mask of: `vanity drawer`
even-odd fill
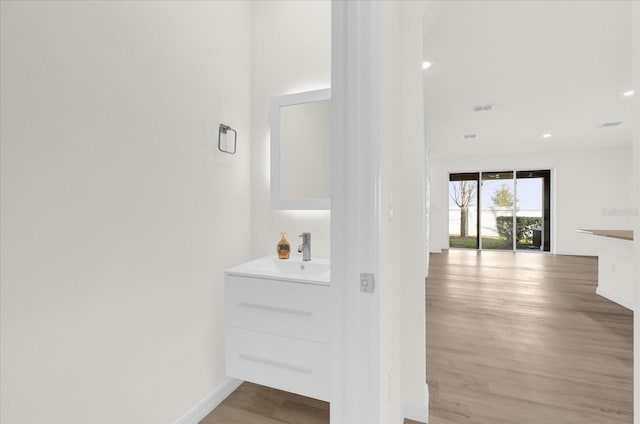
[[[330,401],[330,353],[328,344],[305,341],[271,334],[267,334],[243,329],[226,327],[226,371],[228,376],[326,401]]]
[[[315,285],[227,275],[225,279],[226,283],[226,324],[229,326],[259,331],[307,340],[326,343],[330,341],[331,324],[329,307],[330,303],[330,287]]]

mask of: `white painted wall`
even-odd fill
[[[425,157],[422,58],[422,21],[426,3],[419,1],[393,2],[381,2],[380,101],[380,271],[382,351],[381,359],[383,375],[381,413],[383,423],[401,423],[403,417],[426,423],[428,412],[425,359],[425,223]]]
[[[374,76],[379,67],[373,54],[378,45],[372,46],[371,26],[374,3],[333,0],[332,5],[332,144],[331,263],[333,331],[332,336],[332,379],[331,424],[380,423],[380,389],[382,369],[380,362],[380,330],[379,307],[380,290],[369,293],[360,292],[361,273],[373,273],[378,276],[379,202],[377,182],[379,178],[379,136],[374,123],[379,122],[375,109],[379,104]]]
[[[602,150],[590,150],[556,153],[503,156],[463,156],[457,157],[433,155],[430,178],[432,183],[431,226],[431,252],[437,252],[448,247],[448,174],[454,172],[477,171],[498,171],[516,169],[553,169],[552,178],[552,209],[555,213],[555,220],[552,216],[552,236],[555,240],[555,250],[557,254],[598,255],[598,240],[594,237],[574,232],[580,228],[629,229],[633,224],[633,168],[631,147]]]
[[[379,189],[380,215],[379,260],[380,321],[381,340],[380,371],[381,381],[379,406],[380,410],[380,423],[402,423],[402,393],[399,389],[402,383],[402,370],[405,365],[400,361],[402,356],[402,329],[401,325],[402,315],[400,311],[403,297],[400,256],[409,250],[403,245],[400,231],[403,217],[407,211],[402,207],[404,192],[401,188],[401,153],[404,147],[403,138],[405,128],[399,123],[403,117],[402,108],[402,87],[403,83],[401,79],[403,64],[401,49],[402,34],[401,7],[385,1],[380,3],[380,36],[381,40],[379,80],[381,97],[379,106],[380,136],[380,185]],[[417,234],[421,227],[415,227]]]
[[[421,58],[423,2],[396,1],[358,2],[335,0],[333,11],[333,136],[332,271],[334,315],[339,318],[334,325],[334,360],[331,413],[332,423],[345,424],[402,423],[404,416],[425,422],[428,414],[426,397],[424,279],[425,263],[425,166]],[[375,273],[375,289],[372,294],[359,291],[359,276],[363,273]]]
[[[633,168],[634,172],[633,197],[636,200],[634,205],[636,209],[640,207],[640,23],[640,2],[632,2],[632,12],[630,16],[630,24],[632,27],[632,57],[633,81],[636,94],[634,97],[634,115],[635,119],[633,123],[634,127],[633,136]],[[634,424],[640,424],[640,313],[634,313]],[[636,293],[636,307],[635,311],[640,311],[640,217],[637,213],[634,219],[634,239],[633,243],[634,247],[634,255],[636,267],[635,271]]]
[[[635,302],[637,294],[637,289],[635,279],[635,268],[633,243],[627,240],[623,240],[606,237],[598,237],[598,284],[596,293],[633,311],[636,307]]]
[[[225,381],[223,333],[223,269],[250,258],[250,63],[249,38],[250,10],[248,2],[1,2],[1,10],[1,320],[1,387],[0,421],[7,424],[173,423]],[[238,130],[238,153],[232,157],[216,153],[217,125],[225,122]]]
[[[329,258],[330,246],[330,211],[271,211],[270,196],[270,152],[269,123],[270,103],[271,97],[331,87],[331,4],[329,0],[313,1],[251,1],[251,108],[252,158],[251,197],[252,201],[251,252],[253,257],[275,254],[275,247],[280,238],[280,232],[285,231],[294,252],[299,244],[298,234],[309,231],[312,235],[312,258]]]

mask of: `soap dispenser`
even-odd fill
[[[286,234],[285,232],[281,232],[281,238],[276,247],[279,259],[289,259],[290,251],[290,245],[286,238]]]

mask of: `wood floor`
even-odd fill
[[[329,424],[329,403],[245,382],[220,405],[199,423],[202,424]],[[404,424],[421,424],[411,420],[405,420]]]
[[[430,424],[632,424],[633,397],[632,392],[632,312],[596,295],[597,260],[592,258],[525,253],[453,250],[447,253],[431,254],[430,276],[427,282],[427,379],[430,391]],[[200,424],[329,424],[329,407],[327,403],[245,382]]]
[[[203,420],[199,424],[329,424],[329,404],[321,401],[245,382],[220,405]]]
[[[430,424],[575,424],[633,423],[632,362],[632,313],[624,308],[596,295],[597,258],[524,253],[452,250],[447,253],[430,255],[430,273],[427,285],[427,379],[430,391]]]

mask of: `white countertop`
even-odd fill
[[[618,230],[596,229],[578,229],[575,231],[582,233],[594,235],[625,240],[633,241],[634,237],[633,230]]]
[[[294,256],[286,260],[279,260],[276,255],[272,255],[260,258],[226,269],[224,274],[287,281],[309,284],[326,285],[330,285],[330,264],[328,259],[313,259],[310,261],[302,261],[301,257]]]

